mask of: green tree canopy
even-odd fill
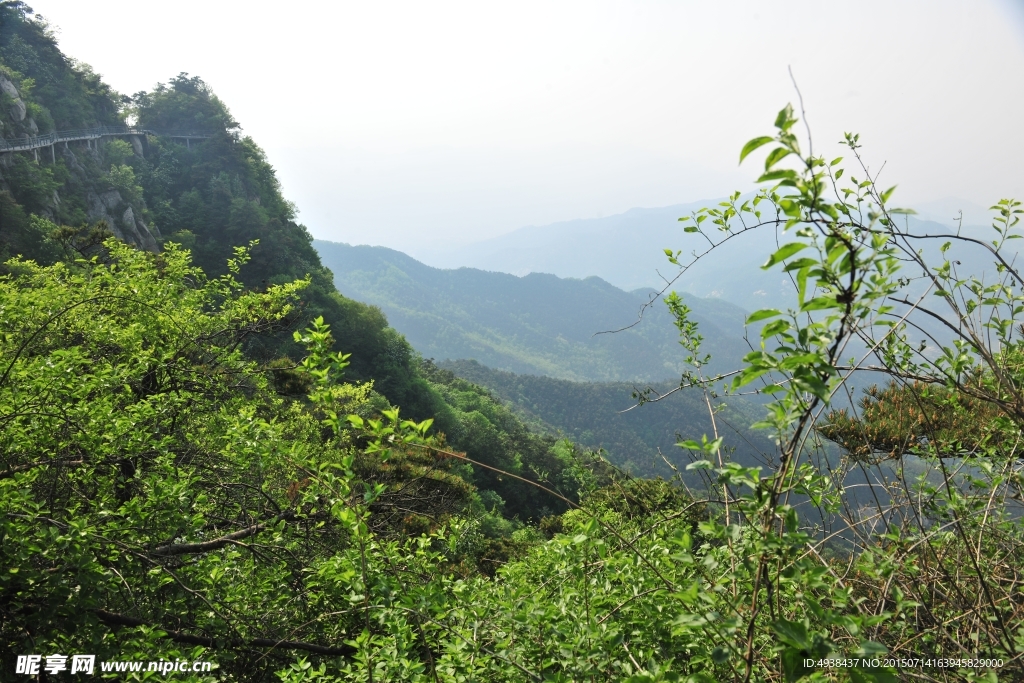
[[[132,112],[136,115],[139,126],[160,131],[172,131],[209,133],[231,131],[239,127],[226,106],[200,77],[181,72],[178,76],[171,78],[167,84],[160,83],[150,92],[140,92],[134,96]]]

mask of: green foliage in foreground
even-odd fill
[[[149,651],[196,659],[203,647],[227,646],[236,653],[217,661],[244,681],[288,662],[293,646],[317,655],[356,653],[353,622],[353,595],[366,594],[367,566],[384,573],[372,579],[377,599],[407,594],[413,606],[421,570],[444,584],[482,565],[487,573],[540,538],[501,514],[530,518],[561,511],[575,499],[581,476],[569,474],[572,449],[532,435],[504,408],[473,385],[453,386],[452,407],[441,417],[461,429],[472,464],[460,453],[387,448],[396,433],[422,444],[430,422],[408,423],[369,385],[337,382],[349,358],[329,350],[334,342],[321,320],[295,341],[314,353],[301,364],[260,366],[242,353],[246,338],[273,333],[286,322],[308,280],[273,286],[262,293],[247,292],[236,278],[249,253],[238,249],[226,275],[210,280],[174,245],[156,257],[111,240],[105,244],[105,262],[82,260],[45,267],[13,260],[0,284],[2,363],[0,370],[0,459],[3,627],[4,660],[39,648],[95,653],[109,660]],[[546,494],[523,479],[535,480],[541,471],[567,498]],[[182,645],[177,651],[159,643],[158,627]],[[444,554],[430,549],[458,529]],[[248,661],[252,650],[271,650],[264,662]]]
[[[402,406],[403,414],[421,419],[434,418],[452,446],[482,462],[534,480],[541,473],[560,483],[569,460],[556,452],[553,440],[528,435],[517,420],[496,404],[445,403],[442,386],[435,386],[423,377],[409,343],[390,326],[380,310],[340,295],[334,287],[330,271],[322,266],[305,227],[295,221],[295,208],[283,198],[273,167],[253,139],[238,134],[237,125],[226,106],[200,78],[182,74],[122,102],[106,88],[106,104],[136,117],[140,126],[161,131],[185,130],[209,133],[214,137],[187,145],[181,140],[153,137],[142,142],[142,154],[124,139],[105,139],[88,149],[82,144],[58,148],[56,161],[36,163],[31,154],[4,154],[0,198],[0,263],[15,255],[46,265],[85,255],[107,259],[102,243],[111,226],[89,221],[96,196],[113,193],[124,201],[113,213],[118,215],[129,206],[155,230],[162,229],[165,239],[188,248],[192,260],[209,278],[225,275],[236,245],[248,244],[247,258],[231,276],[250,291],[261,291],[302,279],[306,283],[286,316],[261,334],[247,334],[239,341],[247,357],[274,365],[282,378],[305,352],[291,333],[322,317],[330,327],[337,347],[350,354],[347,379],[373,383],[373,400]],[[45,74],[70,74],[80,80],[89,75],[59,52],[51,34],[24,6],[0,3],[0,61],[20,60]],[[523,522],[565,509],[561,502],[545,499],[519,480],[493,475],[482,466],[464,476],[481,485],[481,506],[495,511],[505,532],[516,517]],[[21,88],[30,106],[37,94],[56,106],[51,90]],[[304,394],[305,385],[289,375],[291,396]],[[419,512],[410,509],[407,527],[422,528]],[[67,90],[67,99],[79,107],[93,106]],[[96,122],[104,122],[102,101],[96,100]],[[173,306],[174,302],[160,300],[153,305]],[[573,485],[566,484],[565,492],[572,496]],[[0,118],[10,123],[5,109]]]
[[[539,472],[535,485],[570,510],[512,531],[504,548],[495,548],[489,503],[473,485],[480,463],[451,448],[429,420],[406,420],[367,385],[341,381],[352,358],[338,351],[323,318],[292,338],[306,353],[301,363],[259,365],[242,353],[246,339],[284,324],[307,282],[279,283],[255,293],[237,280],[248,254],[239,249],[222,276],[207,278],[177,246],[154,256],[108,240],[104,259],[46,266],[11,260],[0,284],[0,642],[6,663],[22,653],[89,652],[106,659],[173,657],[215,660],[217,681],[782,681],[1018,680],[1024,667],[1024,606],[1018,569],[1024,564],[1024,527],[1015,505],[1024,487],[1017,441],[1024,414],[1018,369],[1022,278],[999,254],[1021,211],[1016,201],[1000,202],[993,250],[1003,281],[959,280],[950,261],[927,264],[872,181],[842,180],[839,163],[800,153],[790,107],[779,114],[776,137],[755,139],[743,153],[770,144],[763,181],[774,183],[753,201],[700,211],[686,227],[711,242],[765,226],[781,231],[783,244],[766,262],[793,275],[799,297],[792,311],[764,310],[750,315],[765,342],[729,377],[707,376],[699,333],[678,297],[668,301],[694,370],[686,375],[713,408],[726,380],[733,391],[758,382],[771,399],[762,426],[778,443],[763,469],[730,461],[717,428],[680,443],[701,457],[689,467],[709,474],[709,487],[695,500],[668,482],[624,480],[562,443],[551,453],[569,472],[559,480]],[[931,385],[927,398],[959,412],[978,400],[998,407],[980,415],[1000,438],[934,445],[927,421],[894,453],[887,437],[830,461],[818,418],[871,355],[897,382]],[[953,312],[961,334],[935,358],[909,342],[904,324],[916,314],[934,317],[942,305]],[[439,376],[434,381],[467,418],[477,412],[493,427],[505,418],[484,393]],[[900,260],[917,258],[937,303],[901,302]],[[877,449],[895,477],[873,469],[872,508],[845,490],[851,474],[871,469]],[[933,471],[910,477],[901,460],[910,454]],[[496,571],[477,570],[499,550],[511,561]],[[844,439],[862,430],[865,415],[848,415]],[[862,360],[846,358],[857,338],[868,343]],[[545,453],[521,434],[520,453]]]

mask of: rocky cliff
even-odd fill
[[[0,153],[0,190],[16,201],[24,209],[58,223],[76,219],[104,227],[121,240],[150,251],[157,251],[160,234],[155,225],[144,220],[147,210],[142,196],[130,200],[124,197],[105,167],[111,156],[123,156],[124,141],[113,138],[101,138],[94,141],[61,143],[49,148],[26,151]],[[33,117],[28,115],[29,107],[10,73],[0,72],[0,115],[0,130],[5,140],[25,139],[41,133]],[[143,157],[145,146],[135,136],[131,136],[131,152]],[[32,188],[40,179],[49,191],[42,197],[37,197],[39,187]],[[108,147],[116,139],[122,149],[112,154]],[[4,240],[7,226],[0,224],[0,241]],[[70,209],[77,207],[79,211],[68,211],[63,208],[70,198]],[[35,164],[36,169],[24,168],[27,163]],[[29,199],[29,206],[18,197]]]

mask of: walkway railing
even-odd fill
[[[32,137],[6,140],[0,138],[0,153],[31,150],[54,145],[61,142],[91,140],[109,136],[148,135],[189,140],[196,139],[206,139],[212,137],[213,133],[194,131],[171,131],[159,132],[144,128],[100,126],[95,128],[59,131]]]

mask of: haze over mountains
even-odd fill
[[[644,287],[628,293],[595,276],[580,279],[537,273],[520,276],[471,268],[441,269],[430,267],[401,252],[382,247],[356,246],[315,240],[314,245],[324,265],[332,270],[337,288],[347,297],[380,307],[390,323],[423,357],[437,360],[426,365],[454,375],[490,390],[537,432],[565,436],[586,447],[604,449],[611,461],[636,474],[672,476],[662,454],[681,469],[690,461],[675,445],[679,434],[709,434],[707,410],[700,392],[684,391],[663,402],[649,404],[625,413],[635,402],[632,391],[651,386],[661,394],[677,386],[687,353],[678,343],[678,332],[664,302],[656,301],[636,327],[613,334],[594,334],[630,325],[654,291]],[[703,350],[712,354],[711,372],[734,370],[750,348],[743,336],[746,311],[723,300],[683,296],[705,339]],[[772,449],[763,436],[748,430],[758,412],[749,401],[734,396],[719,421],[736,460],[748,465],[760,464],[759,454]]]
[[[435,268],[393,249],[313,241],[343,295],[378,307],[419,353],[460,377],[488,388],[542,432],[565,434],[582,445],[605,448],[615,462],[652,473],[660,469],[659,449],[677,459],[670,423],[687,427],[702,409],[698,396],[683,392],[664,403],[624,414],[634,389],[653,383],[660,392],[674,385],[686,367],[673,320],[661,300],[647,309],[639,326],[614,334],[595,334],[628,326],[659,286],[678,271],[664,257],[663,248],[703,251],[709,245],[703,236],[685,233],[677,219],[715,201],[650,209],[634,209],[620,215],[525,228],[462,248],[428,255]],[[731,239],[674,282],[671,288],[682,293],[705,339],[704,350],[712,355],[711,373],[734,371],[758,334],[744,329],[745,314],[760,307],[792,308],[795,292],[789,277],[776,268],[766,272],[760,267],[777,245],[793,239],[768,228]],[[959,227],[962,234],[987,241],[994,238],[988,211],[953,198],[918,206],[919,215],[907,219],[915,234],[949,234]],[[960,243],[954,251],[956,269],[990,279],[991,258],[983,246]],[[915,333],[928,348],[949,341],[949,330],[927,319]],[[743,431],[752,418],[746,401],[733,396],[738,428]],[[919,246],[930,260],[938,257],[942,239],[920,239]],[[850,386],[865,386],[885,379],[865,374]],[[922,279],[907,290],[915,296],[925,293],[928,282]],[[917,267],[908,263],[900,276],[916,278]],[[866,349],[854,343],[848,350],[859,358]],[[754,455],[741,448],[736,455],[745,460]]]
[[[702,207],[718,205],[719,199],[655,208],[637,208],[605,218],[582,219],[541,226],[528,226],[501,236],[456,248],[416,251],[413,255],[425,263],[440,268],[470,267],[519,275],[550,273],[560,277],[582,278],[596,276],[621,289],[660,288],[679,271],[665,260],[664,249],[681,250],[685,255],[706,250],[709,244],[702,236],[684,233],[678,219]],[[792,303],[793,287],[788,277],[777,271],[765,272],[760,267],[776,245],[789,239],[770,230],[759,230],[723,245],[709,258],[689,269],[674,285],[674,289],[702,297],[723,299],[749,311],[768,306],[784,308]],[[963,226],[967,233],[990,239],[991,212],[970,202],[950,198],[914,205],[919,217],[909,219],[914,223],[936,223],[934,231],[945,232],[954,227],[958,212],[963,210]],[[988,261],[978,263],[983,268]]]
[[[323,263],[333,271],[336,286],[348,297],[380,307],[392,325],[425,357],[448,359],[474,359],[495,369],[581,381],[657,381],[679,378],[685,353],[678,343],[678,333],[665,306],[660,301],[648,309],[642,321],[632,329],[612,334],[597,334],[631,325],[653,290],[622,291],[597,277],[570,279],[536,273],[520,276],[468,268],[445,270],[430,267],[392,249],[314,241]],[[723,301],[686,297],[707,341],[705,350],[713,355],[714,368],[733,369],[749,348],[743,338],[744,310]]]
[[[710,246],[704,236],[685,233],[677,218],[718,202],[710,201],[652,209],[636,209],[614,216],[523,228],[503,236],[429,256],[438,269],[392,249],[315,241],[314,245],[345,295],[380,307],[390,322],[425,357],[443,360],[472,359],[499,370],[579,381],[659,381],[677,378],[686,365],[671,318],[661,301],[647,310],[640,325],[618,334],[597,334],[634,323],[641,306],[678,271],[665,259],[664,248],[701,253]],[[744,339],[744,313],[764,307],[788,308],[793,305],[795,292],[789,276],[776,269],[765,271],[760,266],[777,245],[792,239],[769,228],[754,231],[727,242],[675,280],[671,288],[684,293],[705,338],[705,350],[713,355],[712,371],[734,370],[750,347]],[[919,216],[908,218],[916,232],[949,233],[963,211],[963,234],[988,240],[994,236],[990,228],[978,225],[989,217],[986,210],[954,198],[920,205]],[[956,257],[961,271],[982,274],[991,267],[985,249],[958,248]],[[937,257],[940,240],[923,240],[920,248]],[[907,266],[906,276],[916,276],[915,267]]]

